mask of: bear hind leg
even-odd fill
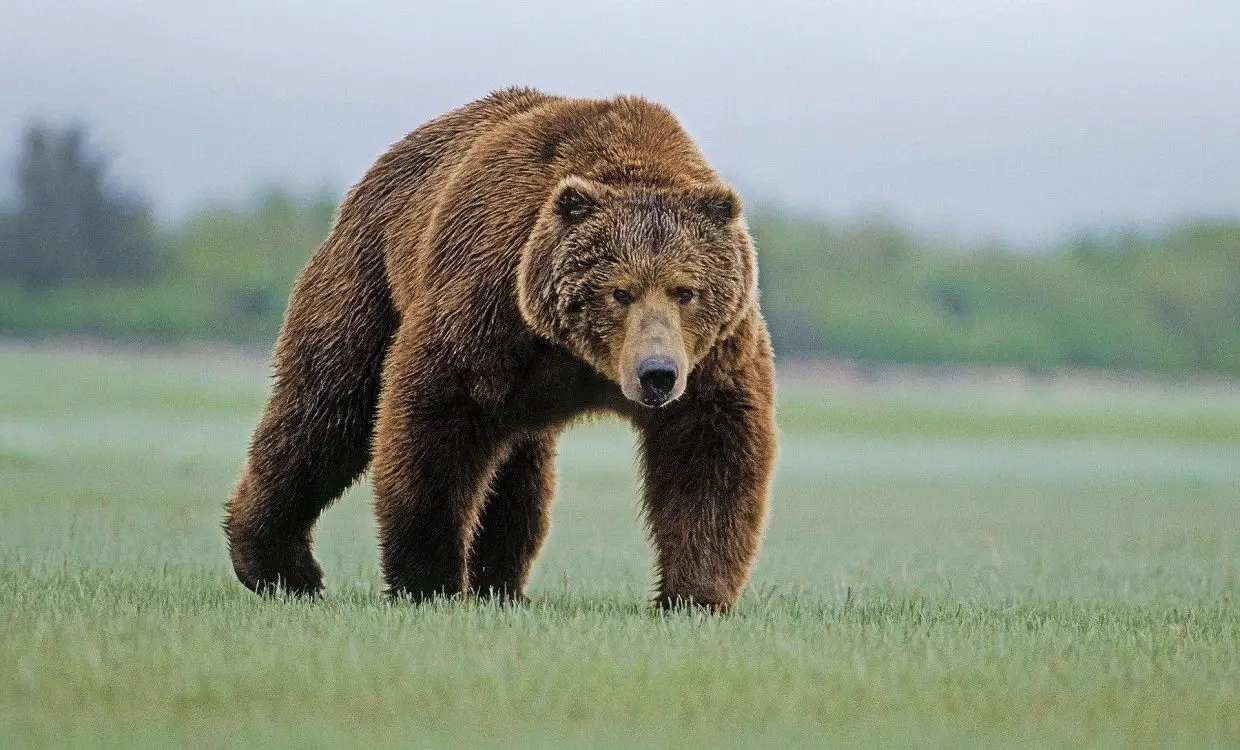
[[[509,599],[522,599],[530,569],[549,531],[548,512],[554,489],[555,436],[541,435],[521,439],[512,448],[494,475],[470,550],[468,566],[471,592],[480,596],[494,596]]]
[[[322,589],[322,572],[311,551],[313,526],[322,510],[334,500],[364,471],[371,458],[371,436],[375,419],[381,368],[396,322],[381,263],[367,263],[361,254],[328,244],[311,261],[295,289],[276,350],[274,388],[251,442],[242,475],[228,502],[224,524],[235,574],[246,587],[263,594],[281,590],[297,594],[315,594]]]

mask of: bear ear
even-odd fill
[[[569,177],[562,181],[558,187],[554,200],[554,213],[566,224],[575,224],[590,216],[601,205],[604,195],[603,186],[575,177]]]
[[[712,222],[721,225],[726,225],[740,216],[741,210],[741,202],[739,197],[730,186],[722,184],[695,188],[691,197],[691,202],[697,210]]]

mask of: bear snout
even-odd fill
[[[638,363],[637,371],[639,383],[641,388],[641,400],[644,405],[654,407],[661,406],[667,402],[675,387],[679,374],[678,368],[674,360],[667,357],[652,356],[644,358]]]

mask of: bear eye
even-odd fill
[[[679,287],[673,290],[673,295],[679,304],[685,305],[691,302],[695,298],[695,293],[693,290],[686,287]]]
[[[631,304],[633,300],[633,295],[629,290],[622,288],[615,288],[612,295],[616,302],[624,306]]]

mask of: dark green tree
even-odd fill
[[[44,288],[77,280],[141,280],[151,278],[157,269],[158,257],[154,228],[148,205],[138,194],[117,188],[107,181],[108,159],[89,145],[85,129],[75,124],[61,129],[35,122],[26,128],[16,169],[17,206],[0,217],[0,277],[13,280],[28,288]]]

